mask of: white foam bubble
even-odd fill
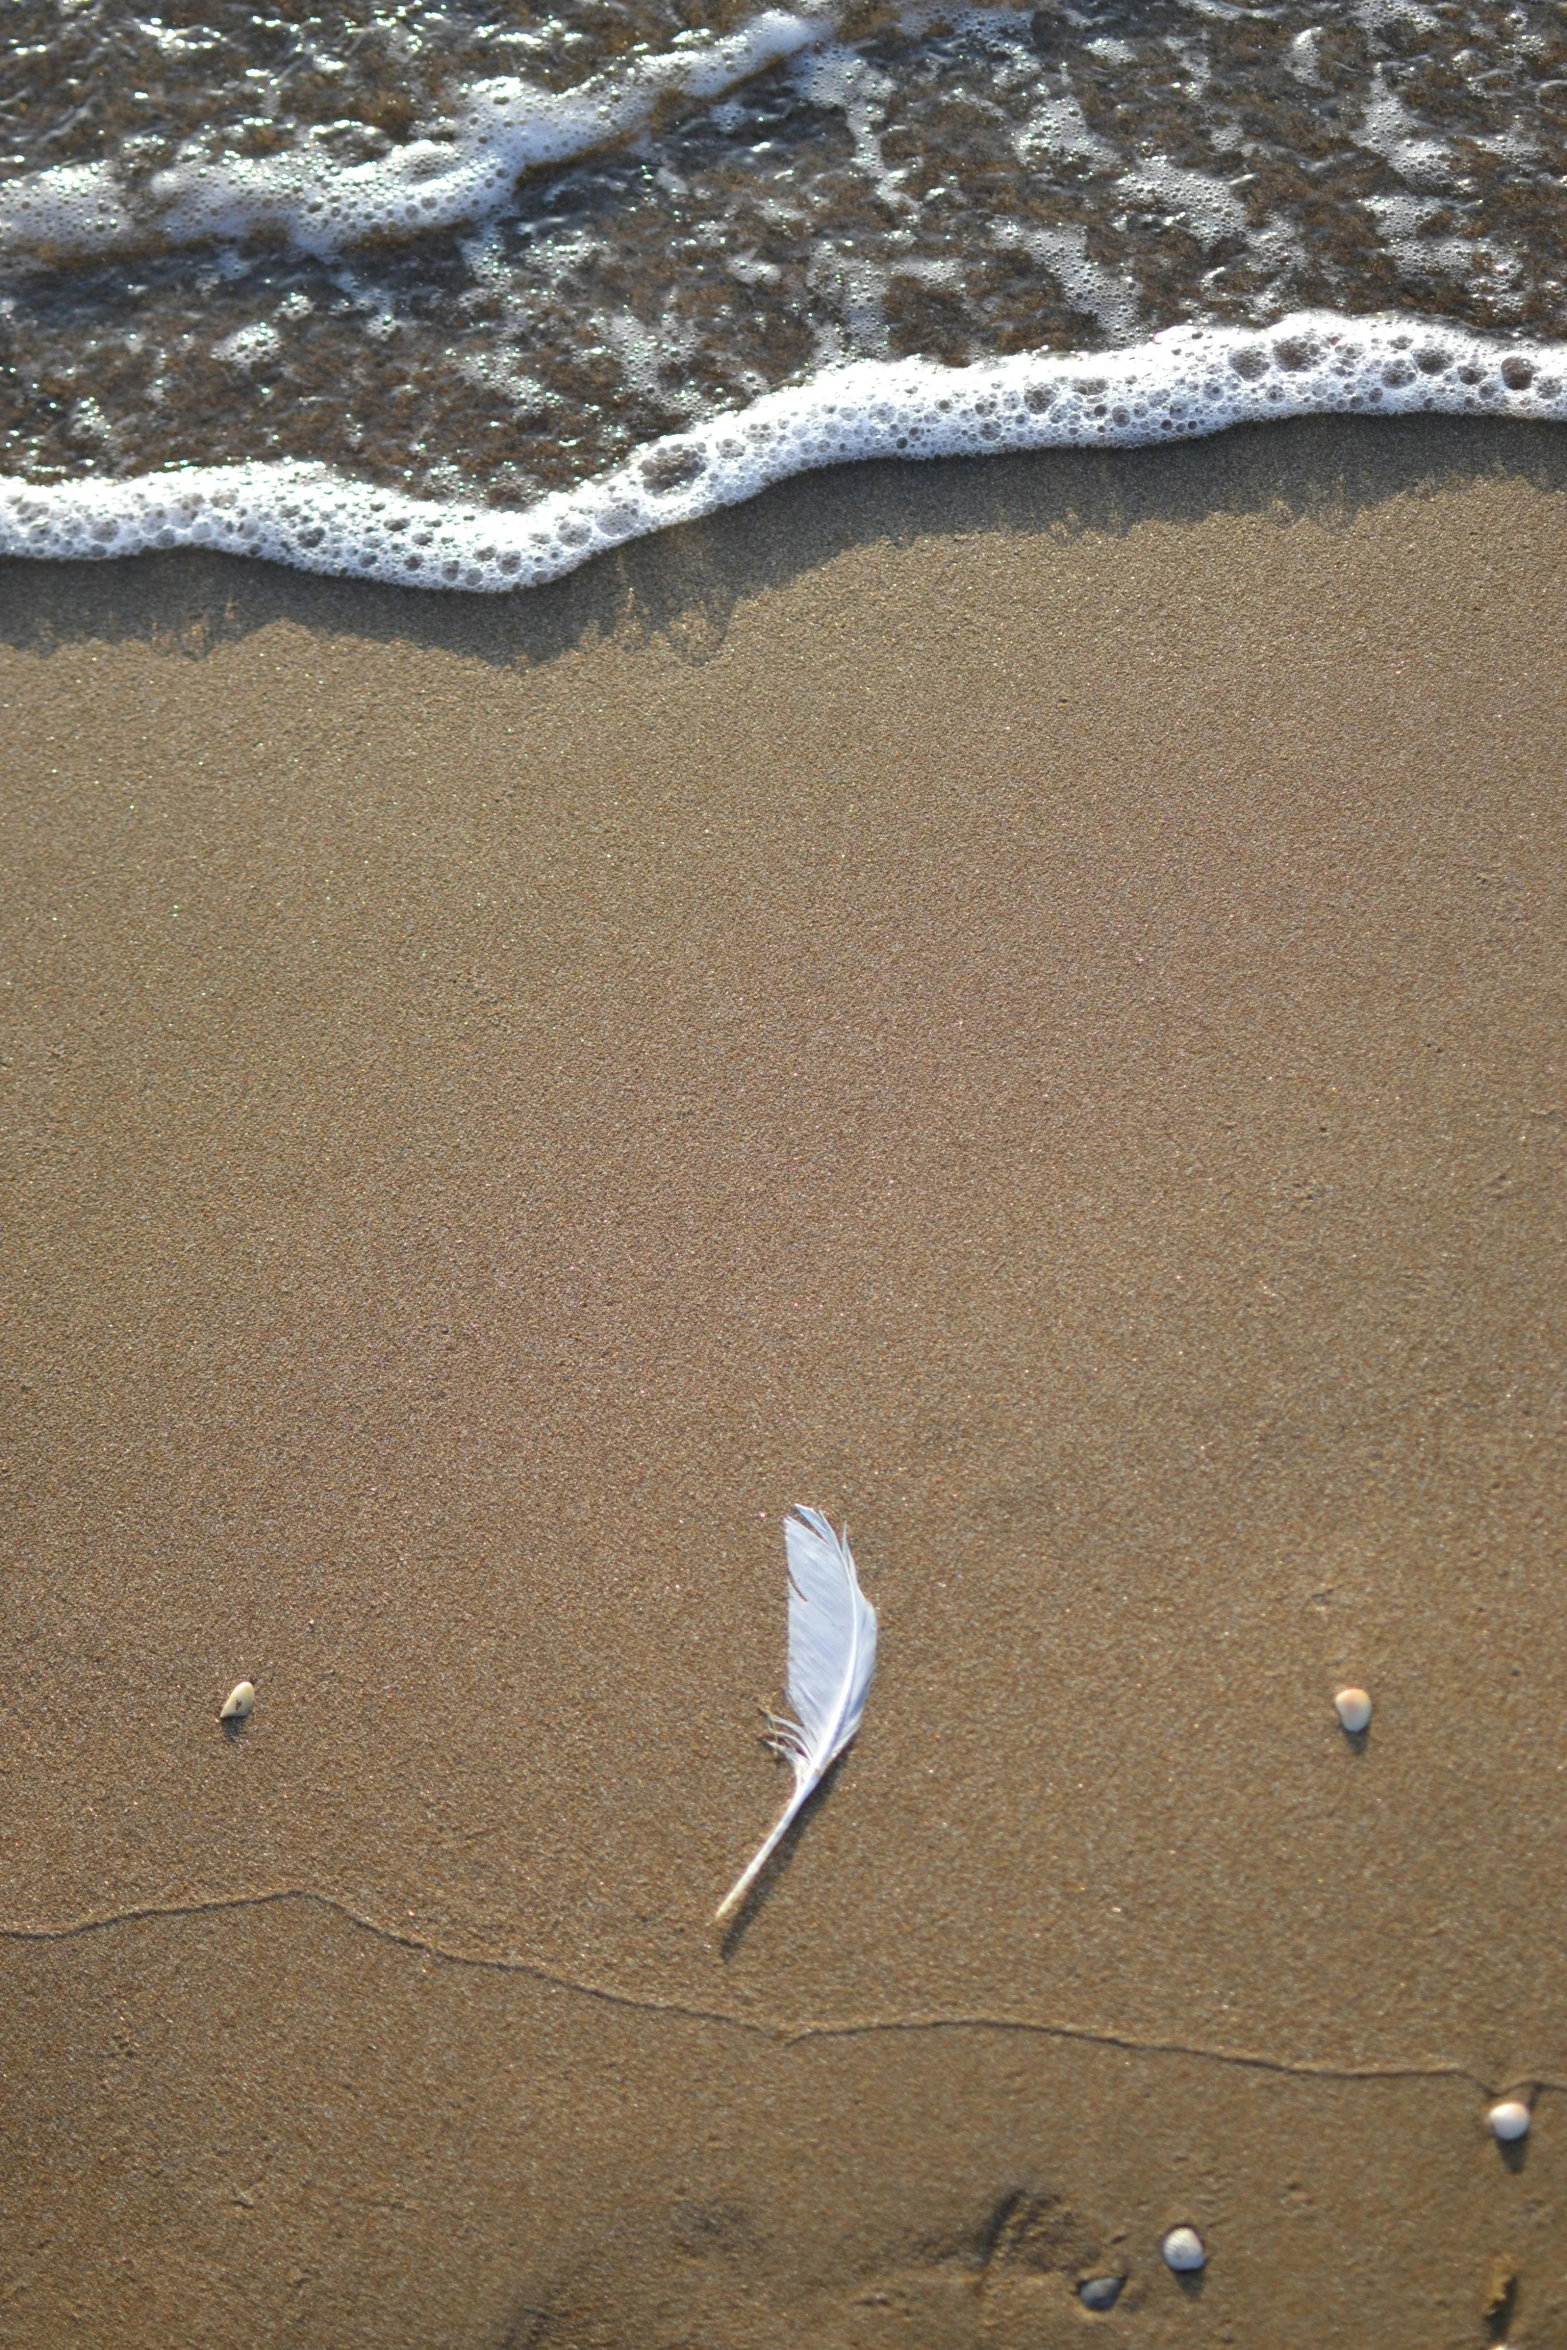
[[[1246,206],[1226,183],[1208,174],[1180,168],[1163,155],[1152,155],[1123,175],[1123,188],[1131,199],[1165,207],[1171,216],[1189,228],[1206,248],[1228,237],[1246,235],[1250,224]]]
[[[25,253],[36,256],[114,251],[136,243],[141,235],[133,202],[109,164],[101,162],[55,167],[20,176],[0,186],[0,253]]]
[[[603,550],[750,498],[774,482],[817,467],[866,458],[929,458],[1055,448],[1132,447],[1211,434],[1232,426],[1308,415],[1441,413],[1567,421],[1567,345],[1503,343],[1436,321],[1302,312],[1261,331],[1180,326],[1131,348],[1087,355],[1023,354],[958,369],[921,359],[843,364],[651,445],[613,473],[518,512],[431,502],[356,482],[321,464],[258,462],[44,486],[0,478],[0,554],[82,559],[177,547],[217,548],[329,573],[425,587],[497,592],[554,580]]]

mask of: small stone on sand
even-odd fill
[[[246,1680],[236,1685],[227,1698],[220,1712],[219,1721],[242,1720],[248,1718],[254,1707],[256,1692],[252,1683]]]
[[[1104,2312],[1113,2308],[1123,2289],[1125,2280],[1123,2276],[1106,2274],[1087,2278],[1077,2286],[1078,2298],[1084,2307],[1094,2312]]]
[[[1183,2225],[1171,2229],[1164,2237],[1161,2247],[1163,2258],[1170,2269],[1178,2273],[1199,2271],[1206,2266],[1207,2254],[1201,2238],[1193,2228]]]
[[[1528,2134],[1531,2124],[1530,2107],[1520,2099],[1504,2099],[1493,2104],[1488,2110],[1487,2122],[1497,2141],[1510,2142],[1520,2140]]]
[[[1343,1729],[1352,1735],[1365,1731],[1369,1725],[1373,1710],[1371,1697],[1365,1690],[1358,1687],[1347,1687],[1338,1691],[1334,1701],[1336,1711]]]

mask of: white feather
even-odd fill
[[[768,1716],[770,1735],[766,1743],[791,1763],[795,1781],[794,1792],[777,1823],[716,1912],[716,1923],[734,1912],[784,1834],[837,1756],[847,1747],[859,1728],[876,1661],[877,1614],[862,1593],[847,1539],[836,1536],[826,1518],[816,1510],[799,1506],[784,1521],[789,1583],[787,1694],[797,1720]]]

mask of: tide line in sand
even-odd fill
[[[1504,2087],[1454,2059],[1414,2059],[1379,2062],[1350,2062],[1286,2056],[1224,2045],[1137,2034],[1062,2020],[995,2013],[939,2012],[770,2022],[727,2009],[637,1992],[573,1976],[523,1956],[466,1950],[371,1917],[336,1896],[304,1885],[206,1897],[188,1902],[138,1905],[51,1924],[0,1923],[0,1941],[62,1942],[132,1924],[184,1920],[292,1903],[322,1908],[368,1935],[454,1966],[521,1976],[600,2004],[726,2028],[788,2048],[819,2040],[897,2033],[960,2031],[1030,2034],[1143,2055],[1160,2055],[1299,2078],[1338,2082],[1451,2081],[1468,2083],[1493,2101]],[[1567,2093],[1567,2082],[1531,2072],[1532,2094]]]

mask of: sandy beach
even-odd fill
[[[0,1894],[0,2343],[180,2350],[228,2335],[326,2350],[970,2350],[1543,2346],[1567,2337],[1567,1626],[1563,1626],[1567,446],[1542,427],[1289,425],[1186,448],[812,476],[522,600],[419,597],[194,556],[0,570],[5,1158],[4,1892]],[[711,1913],[781,1804],[785,1776],[754,1740],[784,1673],[783,1511],[804,1501],[847,1521],[883,1640],[863,1734],[727,1940]],[[1532,2135],[1504,2156],[1484,2118],[1504,2090],[1534,2096]],[[1181,2282],[1158,2256],[1173,2224],[1200,2230],[1210,2265]],[[1345,1680],[1374,1693],[1371,1732],[1346,1740],[1331,1704]],[[237,1736],[215,1718],[241,1676],[259,1696]],[[1076,2289],[1124,2274],[1108,2315]]]

